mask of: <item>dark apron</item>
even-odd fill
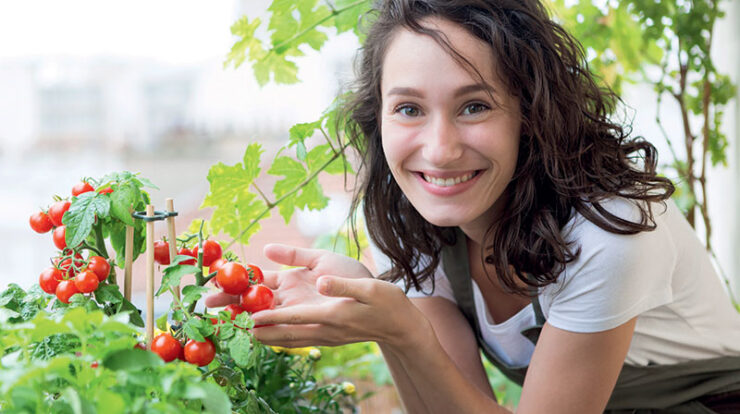
[[[728,356],[667,365],[632,366],[625,364],[620,373],[614,390],[606,407],[606,412],[611,414],[688,413],[740,413],[740,357]],[[468,321],[476,337],[479,346],[487,359],[512,381],[522,386],[528,366],[510,366],[501,361],[482,337],[475,308],[472,284],[468,260],[466,237],[460,229],[456,227],[456,243],[452,246],[445,246],[442,250],[442,262],[444,270],[450,282],[457,305]],[[532,295],[532,302],[537,324],[520,332],[536,345],[540,331],[546,320],[542,312],[537,295]]]

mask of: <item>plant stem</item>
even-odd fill
[[[367,0],[359,0],[339,9],[334,9],[326,16],[290,38],[272,47],[259,61],[264,61],[271,53],[275,53],[274,51],[279,49],[291,43],[324,23],[330,19],[344,12],[361,4],[370,2]]]
[[[103,236],[102,231],[102,227],[101,223],[94,224],[95,239],[97,251],[101,256],[107,260],[109,257]]]

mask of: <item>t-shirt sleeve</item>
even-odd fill
[[[438,296],[443,297],[455,303],[454,296],[450,283],[443,270],[440,262],[432,277],[428,279],[421,283],[421,290],[415,289],[413,285],[409,287],[407,297],[414,298]],[[390,259],[381,252],[374,243],[370,242],[370,247],[376,270],[376,276],[390,269],[392,265]],[[405,291],[406,283],[403,279],[396,282],[396,285]],[[434,286],[432,283],[432,278],[434,279]]]
[[[661,226],[661,220],[657,220],[658,226],[655,230],[631,235],[614,234],[602,229],[580,216],[576,216],[566,240],[574,241],[574,247],[580,246],[581,252],[576,261],[567,264],[557,283],[544,287],[540,295],[540,302],[548,324],[561,329],[576,332],[597,332],[615,328],[643,312],[671,302],[673,298],[671,286],[673,270],[676,262],[675,247],[670,237],[670,232]],[[628,205],[626,201],[620,201],[608,209],[621,217],[634,221],[637,217],[635,205]],[[661,211],[653,211],[657,215]]]

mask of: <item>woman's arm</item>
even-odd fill
[[[480,355],[474,335],[468,323],[455,304],[444,298],[438,297],[414,298],[410,301],[419,309],[426,318],[443,348],[466,378],[491,399],[495,398],[480,360]],[[424,413],[433,412],[425,404],[419,393],[400,360],[389,347],[381,343],[379,345],[391,373],[405,409],[406,413]]]

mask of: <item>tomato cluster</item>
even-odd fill
[[[152,340],[151,350],[158,355],[166,362],[170,362],[176,359],[182,360],[200,366],[208,365],[214,359],[216,351],[215,346],[211,340],[206,338],[205,341],[196,341],[192,339],[188,340],[183,348],[179,340],[169,333],[161,333]]]
[[[216,261],[222,259],[222,247],[218,242],[211,240],[205,240],[203,243],[203,265],[209,267]],[[154,242],[154,260],[161,265],[169,265],[171,262],[169,251],[169,242],[165,240],[159,240]],[[181,264],[191,265],[195,265],[198,254],[198,246],[195,246],[192,250],[184,246],[182,246],[178,251],[178,255],[192,256],[194,258],[192,259],[181,262]]]
[[[104,257],[93,255],[86,259],[77,251],[67,247],[66,242],[66,228],[63,222],[64,215],[70,209],[71,201],[62,199],[54,202],[46,211],[39,211],[32,214],[29,219],[30,228],[38,233],[46,233],[52,231],[52,239],[55,246],[61,251],[58,257],[53,260],[53,265],[40,273],[39,280],[39,285],[44,292],[55,295],[62,302],[69,303],[70,298],[77,293],[90,293],[96,290],[100,282],[106,280],[110,272],[110,264]],[[83,193],[96,190],[87,182],[83,181],[73,186],[71,193],[74,198]]]
[[[274,296],[272,290],[263,284],[264,278],[262,272],[257,266],[249,264],[246,267],[236,262],[221,263],[217,270],[216,278],[217,284],[225,293],[233,295],[239,295],[240,300],[238,305],[229,305],[233,307],[229,310],[232,314],[232,320],[235,316],[235,312],[237,307],[242,311],[253,313],[274,307]]]

